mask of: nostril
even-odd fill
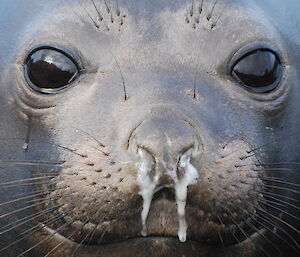
[[[132,154],[134,160],[138,161],[139,149],[143,149],[149,153],[155,160],[158,159],[170,164],[171,163],[176,164],[178,157],[182,155],[191,148],[195,152],[201,153],[203,149],[203,145],[200,137],[195,129],[190,124],[185,121],[181,120],[154,119],[142,122],[130,135],[128,151]]]
[[[191,162],[195,149],[191,148],[190,148],[183,154],[179,157],[177,168],[177,176],[179,179],[179,180],[183,178],[181,177],[186,177],[186,179],[190,181],[191,184],[195,183],[198,178],[198,172],[194,167]]]
[[[139,158],[139,161],[141,158],[145,158],[150,161],[155,162],[155,153],[150,149],[143,145],[136,144],[134,147],[136,148],[136,152]]]
[[[186,155],[186,154],[193,155],[193,153],[197,152],[198,148],[196,140],[194,142],[189,145],[188,145],[185,147],[180,151],[178,157],[179,155],[179,161],[181,157],[181,156]]]
[[[154,163],[155,161],[154,154],[150,151],[144,147],[142,146],[136,146],[137,152],[138,155],[140,160],[146,160],[151,163],[151,162]]]
[[[155,175],[155,164],[156,162],[154,156],[147,150],[141,147],[138,147],[137,152],[139,160],[137,165],[138,167],[138,177],[137,179],[139,184],[145,184],[145,186],[149,186],[150,183],[152,183],[152,181]]]

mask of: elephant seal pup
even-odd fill
[[[0,256],[111,257],[119,256],[176,257],[220,257],[299,256],[299,219],[300,101],[299,78],[300,62],[299,1],[216,0],[89,0],[73,1],[1,0],[0,99],[0,175]]]

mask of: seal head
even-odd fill
[[[0,176],[0,256],[53,256],[58,257],[85,256],[226,257],[295,256],[299,256],[299,150],[300,58],[298,21],[300,4],[295,0],[238,1],[230,0],[205,1],[161,0],[147,1],[111,0],[61,1],[9,1],[3,0],[1,13],[0,90]]]

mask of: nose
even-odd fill
[[[193,127],[188,122],[180,120],[164,119],[153,119],[142,122],[135,130],[130,138],[129,147],[131,152],[136,160],[140,160],[142,155],[148,163],[152,163],[154,167],[151,171],[152,175],[159,173],[161,179],[166,175],[167,171],[178,169],[177,168],[180,157],[189,150],[191,157],[195,157],[201,155],[203,146],[201,138]]]
[[[175,194],[178,211],[179,223],[178,235],[181,241],[185,241],[186,235],[185,207],[187,195],[187,189],[189,185],[197,182],[199,175],[195,167],[191,164],[190,160],[201,156],[203,148],[202,140],[193,127],[186,121],[166,119],[153,119],[142,122],[133,132],[129,141],[129,149],[134,157],[137,161],[138,170],[137,175],[137,182],[140,188],[140,194],[143,198],[143,209],[141,215],[143,229],[142,230],[142,235],[147,235],[146,219],[149,211],[153,195],[157,191],[165,187],[173,187],[175,190]]]

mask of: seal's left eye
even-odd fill
[[[49,49],[39,49],[31,53],[27,58],[25,62],[25,76],[29,81],[29,85],[35,90],[40,92],[49,93],[53,93],[59,90],[66,88],[70,83],[76,79],[79,74],[79,68],[77,64],[71,56],[62,51],[55,49]]]
[[[282,76],[282,64],[279,57],[274,51],[267,49],[258,49],[250,52],[238,59],[234,64],[231,69],[231,75],[237,80],[249,91],[256,93],[267,93],[273,90],[278,86]]]

